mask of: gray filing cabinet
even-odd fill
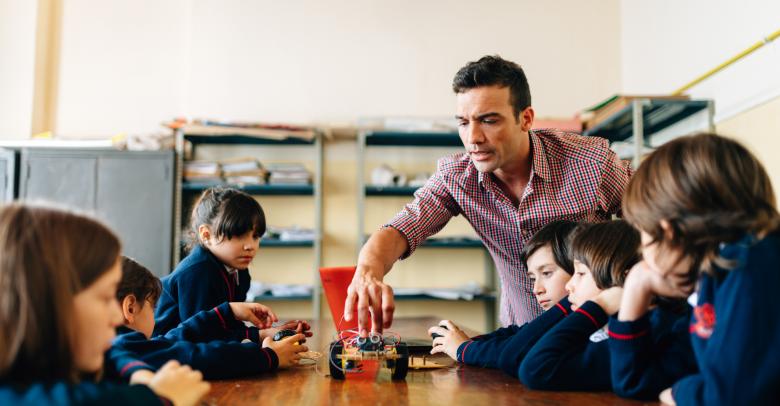
[[[6,203],[11,201],[16,197],[17,193],[18,181],[16,176],[17,172],[18,156],[18,151],[10,149],[0,149],[0,204]]]
[[[122,239],[124,254],[136,259],[159,276],[167,275],[172,269],[173,212],[174,188],[174,151],[133,152],[109,150],[35,149],[22,149],[20,159],[19,198],[29,201],[49,201],[92,213],[109,225]]]

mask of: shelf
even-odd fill
[[[406,295],[400,294],[395,294],[394,299],[398,301],[424,300],[439,301],[454,302],[452,301],[463,302],[472,302],[476,301],[491,302],[495,302],[496,298],[495,294],[489,293],[476,295],[471,300],[465,299],[446,299],[428,295],[426,294],[410,294]]]
[[[283,301],[308,301],[312,300],[312,295],[302,295],[280,296],[276,296],[268,294],[263,295],[255,296],[252,301],[255,302]]]
[[[189,135],[185,134],[184,139],[195,144],[228,145],[313,145],[316,139],[308,140],[297,138],[288,138],[281,140],[241,135]]]
[[[403,132],[381,131],[366,133],[365,141],[367,146],[408,146],[431,147],[462,147],[463,145],[457,132]]]
[[[418,187],[406,186],[378,186],[370,185],[365,187],[365,194],[368,196],[410,196],[414,194]]]
[[[297,241],[293,241],[274,239],[261,239],[260,246],[263,247],[293,248],[304,247],[314,247],[314,240]]]
[[[244,185],[210,182],[201,183],[199,182],[182,182],[182,192],[201,192],[209,188],[218,186],[235,188],[243,191],[249,194],[260,195],[314,195],[314,186],[310,184],[306,185]]]
[[[482,241],[477,238],[446,237],[433,238],[429,238],[422,243],[419,247],[422,248],[484,248]],[[368,240],[369,236],[364,236],[364,243]]]
[[[649,99],[648,104],[643,107],[643,119],[645,140],[649,136],[697,113],[707,109],[710,102],[706,100],[659,100]],[[602,137],[612,142],[617,141],[624,141],[633,135],[633,124],[632,103],[625,107],[599,124],[583,132],[583,135]]]

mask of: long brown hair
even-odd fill
[[[641,242],[639,232],[625,221],[620,219],[598,223],[580,225],[574,232],[572,237],[571,250],[573,259],[585,264],[590,270],[597,287],[603,290],[615,286],[622,286],[628,271],[641,259],[640,248]]]
[[[780,224],[772,185],[764,168],[754,155],[738,142],[715,134],[701,133],[696,135],[683,137],[664,144],[645,159],[627,186],[623,199],[623,214],[628,221],[651,236],[654,242],[659,242],[661,247],[674,247],[682,250],[683,255],[691,259],[692,272],[711,271],[713,264],[728,267],[728,263],[718,257],[719,245],[740,239],[747,233],[762,236],[779,228]],[[671,236],[665,234],[661,224],[664,219],[671,227]]]
[[[0,381],[24,384],[38,381],[48,382],[59,380],[74,382],[80,378],[72,354],[74,296],[90,285],[116,263],[121,250],[120,241],[108,228],[91,218],[54,208],[21,204],[11,204],[0,209]]]

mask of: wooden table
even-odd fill
[[[385,370],[377,374],[375,379],[349,379],[342,381],[331,379],[328,375],[327,349],[335,330],[331,322],[313,326],[314,336],[306,342],[310,349],[324,353],[317,365],[299,366],[269,374],[244,379],[212,381],[212,389],[204,401],[213,405],[298,404],[308,405],[327,404],[363,405],[370,404],[430,404],[449,405],[454,404],[475,405],[562,405],[566,404],[587,405],[636,405],[641,403],[620,398],[611,393],[569,392],[549,392],[528,390],[518,381],[498,370],[467,366],[457,364],[447,357],[437,358],[437,362],[449,362],[451,367],[434,370],[410,370],[405,381],[392,381]],[[391,330],[405,336],[424,337],[428,327],[437,323],[439,318],[396,319]]]

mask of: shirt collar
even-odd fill
[[[228,273],[230,275],[235,275],[238,271],[238,269],[233,268],[227,265],[223,264],[223,265],[225,269]]]
[[[548,159],[543,142],[540,137],[535,131],[531,130],[529,133],[531,147],[532,163],[532,175],[538,176],[543,180],[549,180],[550,177]]]

